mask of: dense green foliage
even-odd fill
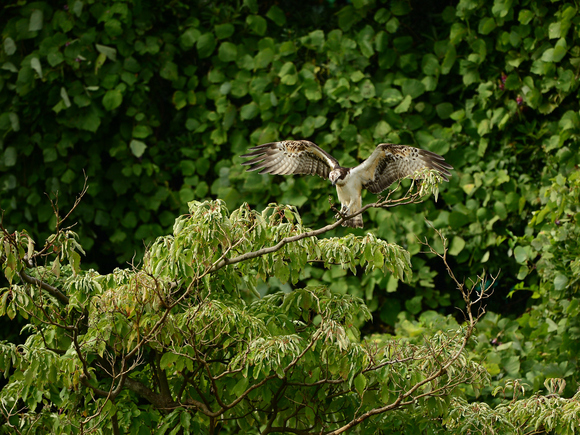
[[[327,286],[332,292],[361,298],[373,316],[373,324],[354,321],[365,332],[385,331],[412,340],[433,329],[432,313],[450,313],[464,302],[435,256],[422,254],[418,239],[442,247],[425,217],[450,240],[449,260],[457,276],[474,277],[484,268],[499,275],[486,315],[478,325],[478,342],[470,347],[470,357],[484,365],[492,377],[491,384],[479,391],[490,404],[502,401],[490,394],[494,388],[515,381],[525,383],[527,394],[544,389],[546,378],[566,378],[565,397],[571,397],[578,388],[579,314],[578,215],[578,76],[580,57],[578,6],[566,1],[460,0],[456,6],[420,5],[405,1],[356,0],[349,4],[291,4],[249,1],[223,4],[72,0],[57,10],[52,3],[20,1],[0,10],[3,25],[0,58],[0,206],[7,231],[26,229],[41,246],[57,223],[47,196],[59,195],[59,206],[68,210],[88,175],[89,192],[75,211],[79,241],[88,255],[85,263],[104,272],[144,254],[144,245],[169,232],[177,214],[186,213],[188,201],[219,197],[234,211],[245,201],[261,210],[272,201],[297,206],[306,225],[315,229],[334,220],[326,197],[334,195],[327,182],[314,177],[275,177],[244,173],[238,156],[252,145],[283,138],[308,138],[332,152],[345,167],[367,157],[378,142],[410,143],[442,154],[455,168],[452,179],[442,187],[439,201],[368,211],[364,230],[333,229],[331,236],[371,237],[399,245],[409,253],[412,276],[405,282],[379,269],[349,271],[306,263],[297,286]],[[273,276],[256,286],[261,296],[293,287]],[[473,400],[477,392],[467,389],[466,398]]]
[[[489,295],[484,277],[468,289],[456,280],[458,290],[465,303],[465,326],[433,312],[423,318],[432,325],[420,341],[376,335],[361,340],[357,324],[372,317],[363,299],[315,285],[259,296],[259,279],[273,278],[297,284],[309,262],[322,262],[328,268],[380,270],[402,279],[411,271],[408,252],[371,235],[317,238],[340,222],[315,231],[306,229],[294,207],[272,206],[259,213],[244,205],[230,214],[222,201],[190,202],[190,213],[176,219],[171,235],[157,239],[146,253],[141,267],[102,275],[93,270],[83,271],[78,261],[81,248],[71,230],[59,230],[38,252],[27,233],[1,234],[0,241],[4,272],[11,285],[1,296],[0,314],[27,317],[30,336],[21,348],[7,343],[0,345],[0,364],[11,377],[0,393],[0,411],[3,418],[2,433],[171,433],[268,433],[337,434],[354,428],[358,434],[385,431],[447,433],[448,429],[525,433],[535,427],[556,428],[563,434],[579,430],[580,397],[562,399],[563,381],[546,384],[551,395],[513,401],[493,408],[481,403],[483,413],[466,399],[490,382],[488,370],[468,354],[466,347],[474,331],[481,302]],[[43,257],[51,267],[34,265]],[[446,264],[446,255],[437,255]]]

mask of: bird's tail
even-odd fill
[[[342,226],[356,228],[363,228],[363,221],[362,214],[360,214],[342,223]]]

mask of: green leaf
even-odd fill
[[[102,103],[105,109],[110,111],[115,109],[121,105],[123,100],[122,93],[117,89],[107,91],[103,98]]]
[[[16,51],[16,45],[14,41],[11,37],[6,37],[4,40],[4,50],[8,56],[9,56],[13,55]]]
[[[375,88],[373,84],[370,80],[367,79],[362,82],[360,86],[361,96],[366,99],[373,98],[374,98],[376,94],[375,92]]]
[[[75,173],[70,168],[66,170],[60,179],[63,183],[70,184],[75,178]],[[80,257],[79,259],[79,265],[80,263]]]
[[[89,131],[93,132],[97,131],[101,123],[101,119],[97,111],[94,107],[90,107],[84,114],[84,115],[79,118],[79,128]]]
[[[255,60],[255,68],[265,68],[273,61],[274,57],[274,51],[270,48],[266,48],[264,49],[259,51],[254,60]]]
[[[456,256],[465,248],[466,243],[464,239],[458,236],[454,236],[452,240],[451,244],[449,248],[449,254]]]
[[[249,9],[251,13],[256,14],[258,11],[258,5],[257,0],[243,0],[243,4]]]
[[[15,165],[17,160],[17,155],[16,148],[9,146],[4,151],[4,158],[3,158],[5,166],[10,167]]]
[[[386,27],[387,32],[392,33],[398,32],[397,31],[398,29],[400,24],[399,20],[395,17],[392,17],[386,24],[385,29]]]
[[[361,373],[356,376],[354,380],[354,384],[355,388],[358,393],[358,394],[362,396],[367,385],[368,381],[364,374]]]
[[[449,216],[449,225],[453,228],[457,229],[462,227],[470,222],[470,220],[468,216],[458,211],[452,211]]]
[[[218,52],[218,58],[224,62],[229,62],[237,60],[237,53],[238,53],[236,45],[230,42],[223,42],[220,46]]]
[[[58,52],[50,52],[47,56],[47,61],[51,67],[52,67],[56,66],[64,61],[64,57],[61,52],[56,51]]]
[[[286,23],[286,17],[282,9],[275,5],[272,5],[266,14],[266,17],[272,20],[276,24],[281,27],[285,25]]]
[[[520,246],[516,246],[514,250],[514,256],[517,262],[521,264],[525,264],[527,262],[528,258],[528,253],[526,249],[524,247]]]
[[[118,37],[123,34],[123,30],[122,25],[120,21],[116,19],[110,19],[105,22],[104,28],[108,35],[114,38]]]
[[[534,14],[529,10],[525,9],[521,9],[518,15],[518,20],[521,24],[526,25],[534,18]]]
[[[384,91],[383,92],[381,97],[384,101],[386,105],[391,107],[396,105],[398,104],[402,101],[403,97],[403,96],[399,90],[393,88],[389,88]]]
[[[374,48],[372,42],[375,33],[371,26],[366,25],[358,34],[357,37],[357,43],[361,52],[365,57],[369,58],[374,55]]]
[[[164,353],[160,360],[159,364],[159,368],[163,370],[165,370],[172,367],[175,362],[180,358],[180,356],[171,352],[168,352]]]
[[[95,46],[98,52],[105,55],[107,58],[113,61],[116,61],[117,50],[113,47],[111,47],[99,44],[95,44]],[[133,71],[136,72],[138,71]]]
[[[488,34],[495,29],[496,25],[495,19],[492,17],[488,17],[481,19],[479,23],[478,32],[484,35]]]
[[[260,113],[259,107],[258,106],[255,102],[251,102],[241,107],[240,112],[240,116],[242,120],[245,120],[252,119]]]
[[[425,85],[421,82],[417,80],[413,79],[408,79],[403,82],[402,91],[403,95],[408,95],[413,99],[418,97],[425,92]]]
[[[316,30],[311,32],[306,36],[300,39],[303,45],[309,48],[314,49],[317,51],[321,51],[323,47],[324,43],[324,32],[321,30]]]
[[[433,53],[428,53],[422,57],[422,70],[424,74],[429,75],[437,76],[440,74],[441,70],[437,57]]]
[[[354,7],[350,5],[344,7],[337,13],[338,17],[338,22],[339,26],[344,32],[348,32],[353,25],[360,20],[360,16],[356,13]]]
[[[436,111],[438,115],[441,119],[446,119],[450,118],[451,114],[453,113],[454,109],[452,104],[447,102],[443,102],[445,103],[441,103],[436,106]]]
[[[217,44],[216,40],[213,33],[204,33],[197,41],[197,48],[199,57],[203,59],[209,57],[213,52]]]
[[[249,379],[244,377],[242,377],[236,384],[232,389],[232,393],[235,397],[239,397],[245,392],[249,385]]]
[[[456,51],[455,47],[451,44],[448,44],[446,53],[443,62],[441,66],[441,73],[445,75],[449,73],[456,59]]]
[[[542,55],[541,60],[545,62],[550,62],[554,61],[554,48],[547,48]]]
[[[395,15],[400,16],[407,15],[411,10],[411,6],[408,1],[402,0],[393,0],[391,4],[390,11]]]
[[[562,23],[559,21],[549,24],[548,37],[551,39],[560,38],[561,36]]]
[[[228,38],[234,34],[235,30],[235,29],[233,25],[229,23],[225,23],[225,24],[216,25],[215,28],[215,33],[217,38],[220,39],[224,39]]]
[[[400,113],[404,113],[408,111],[412,102],[412,98],[410,95],[406,95],[402,101],[394,110],[394,112],[398,114]]]
[[[444,156],[449,150],[449,142],[445,140],[439,139],[434,139],[436,140],[432,140],[429,144],[429,150],[432,151],[437,154]]]
[[[185,93],[181,91],[176,91],[173,95],[172,101],[174,105],[177,110],[181,110],[183,108],[187,105],[187,97]]]
[[[557,42],[552,55],[552,61],[555,62],[560,62],[567,53],[567,47],[566,40],[563,38]]]
[[[71,106],[71,104],[67,91],[65,87],[61,87],[60,94],[61,97],[64,103],[67,108]]]
[[[201,33],[198,29],[194,28],[189,28],[180,36],[180,40],[179,38],[181,44],[184,48],[189,49],[193,47],[197,41]]]
[[[144,142],[137,140],[133,139],[130,143],[130,148],[132,152],[135,157],[140,158],[144,153],[147,147],[147,146]]]
[[[133,128],[132,136],[136,138],[145,138],[152,134],[152,131],[150,127],[146,125],[138,125]]]
[[[322,98],[322,94],[320,86],[317,82],[313,81],[309,81],[304,83],[303,87],[304,91],[304,94],[308,100],[315,101],[319,100]]]
[[[512,376],[516,376],[519,374],[520,366],[520,362],[518,356],[511,356],[502,360],[502,365],[505,371]]]
[[[391,15],[389,11],[385,8],[380,8],[375,14],[373,19],[379,23],[384,24],[387,22]]]
[[[40,9],[34,9],[31,14],[29,23],[28,30],[32,32],[34,31],[38,31],[42,30],[43,26],[43,11]]]
[[[507,211],[504,203],[500,201],[496,201],[494,205],[494,210],[497,215],[503,220],[507,218]]]
[[[163,65],[160,70],[160,76],[165,79],[172,81],[173,81],[177,80],[179,76],[178,73],[178,68],[177,66],[174,62],[168,61],[163,64]]]
[[[380,250],[381,249],[377,249],[374,254],[373,259],[373,263],[374,267],[378,268],[382,268],[384,264],[384,256]]]
[[[568,277],[565,275],[561,273],[557,273],[554,279],[554,289],[557,290],[563,290],[567,287],[568,283]]]
[[[467,33],[467,29],[465,25],[463,23],[457,22],[452,25],[450,31],[449,42],[454,46],[463,40],[463,39]]]
[[[204,198],[208,195],[209,187],[206,182],[202,181],[197,185],[195,190],[195,194],[197,198]]]
[[[392,130],[391,126],[385,121],[384,120],[380,120],[376,125],[373,133],[373,137],[381,141],[382,142],[384,137]]]
[[[408,311],[412,314],[417,314],[421,311],[422,307],[422,301],[423,297],[422,295],[418,295],[406,301],[405,302],[405,306]]]
[[[30,61],[31,68],[37,72],[38,76],[42,79],[43,75],[42,74],[42,67],[40,61],[37,57],[33,57]]]
[[[505,89],[510,90],[517,90],[521,88],[521,83],[517,74],[510,74],[505,81]]]
[[[267,21],[263,17],[256,15],[249,15],[246,19],[246,23],[249,29],[254,33],[258,35],[262,36],[266,33],[267,27]]]
[[[282,67],[278,75],[280,76],[283,84],[292,85],[297,82],[298,78],[295,65],[291,62],[286,62]]]
[[[19,118],[17,114],[13,112],[9,112],[8,115],[10,122],[11,127],[14,132],[18,132],[20,129],[20,122]]]

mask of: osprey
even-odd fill
[[[447,182],[453,168],[439,154],[405,145],[379,144],[369,158],[356,167],[350,168],[341,167],[337,159],[312,142],[305,140],[288,140],[263,144],[250,148],[251,152],[240,157],[252,158],[241,165],[251,165],[248,171],[261,169],[259,173],[280,174],[305,174],[316,175],[330,180],[337,190],[338,198],[342,205],[341,212],[347,215],[355,213],[361,209],[362,205],[361,191],[363,187],[375,194],[382,192],[395,181],[412,175],[423,168],[435,169]],[[345,221],[341,225],[357,228],[363,228],[362,214]]]

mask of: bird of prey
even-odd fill
[[[341,214],[348,215],[355,213],[362,208],[361,189],[365,188],[376,195],[398,180],[412,175],[424,168],[436,170],[446,182],[451,174],[448,170],[453,169],[439,154],[409,146],[382,143],[378,145],[370,157],[356,167],[349,168],[341,167],[337,159],[312,142],[305,140],[287,140],[263,144],[250,148],[251,152],[240,157],[250,158],[241,165],[250,165],[249,171],[260,170],[259,174],[305,174],[316,175],[330,180],[337,190],[338,198],[341,203]],[[345,221],[341,225],[356,228],[363,228],[363,219],[361,214]]]

